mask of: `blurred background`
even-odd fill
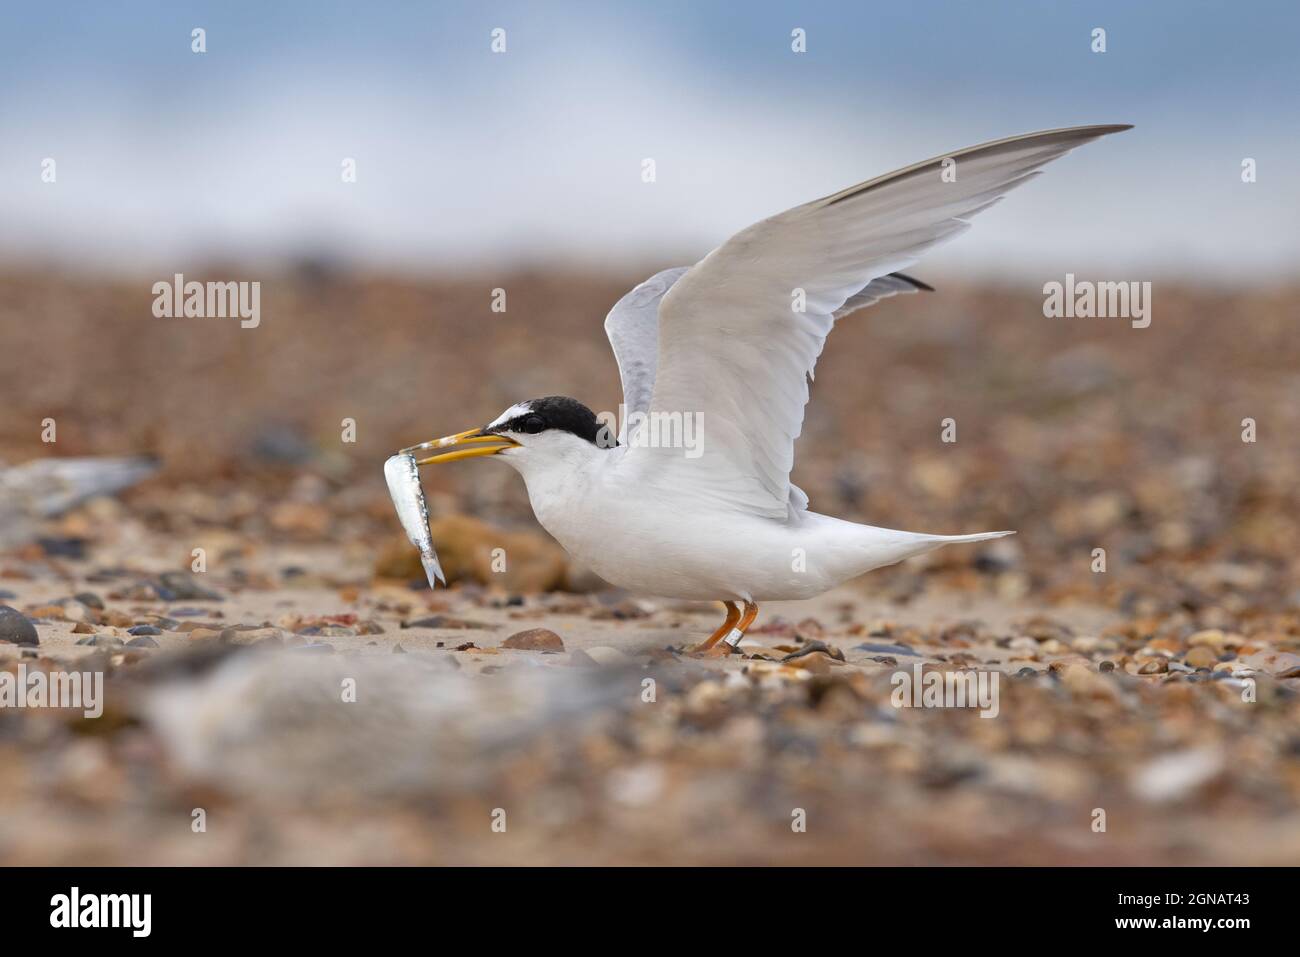
[[[949,717],[838,755],[862,777],[836,783],[798,761],[848,727],[835,710],[806,720],[758,710],[781,727],[755,732],[755,701],[687,706],[673,719],[755,747],[746,777],[715,793],[686,771],[647,771],[642,751],[592,750],[557,779],[573,815],[623,835],[606,849],[617,860],[651,859],[665,832],[631,815],[685,774],[697,827],[711,827],[710,802],[764,792],[778,806],[800,773],[817,778],[827,816],[870,799],[913,820],[843,823],[840,842],[784,852],[809,861],[1294,861],[1297,845],[1276,840],[1300,795],[1292,670],[1299,650],[1300,346],[1294,332],[1300,184],[1288,167],[1300,149],[1297,7],[1283,2],[918,3],[188,3],[9,5],[0,15],[0,460],[155,455],[159,473],[120,497],[56,516],[0,554],[0,599],[21,608],[57,649],[81,636],[50,604],[99,579],[109,609],[88,612],[92,636],[177,610],[149,576],[188,568],[194,542],[217,543],[213,588],[257,599],[225,620],[272,621],[287,634],[366,647],[364,628],[310,617],[347,612],[375,620],[512,602],[545,619],[559,594],[579,594],[626,627],[711,629],[711,612],[623,607],[539,535],[515,473],[481,462],[425,475],[436,521],[483,520],[442,529],[458,586],[445,600],[407,587],[419,570],[392,517],[379,466],[395,448],[486,422],[516,400],[557,393],[616,410],[619,379],[600,324],[617,297],[656,270],[691,263],[750,222],[900,166],[1012,133],[1097,122],[1136,125],[1063,159],[910,272],[939,291],[887,301],[840,324],[820,362],[794,475],[818,511],[874,524],[940,532],[1014,527],[1016,539],[875,573],[851,590],[863,604],[784,638],[802,643],[856,627],[948,660],[955,648],[1058,641],[1033,667],[1073,654],[1094,676],[1105,656],[1125,674],[1218,640],[1212,665],[1274,674],[1272,707],[1230,716],[1180,672],[1139,680],[1114,698],[1089,685],[1021,689],[1031,730],[993,735]],[[1048,829],[1102,800],[1140,802],[1170,792],[1178,809],[1129,818],[1125,850],[1062,838],[1009,846],[1000,821],[1027,814]],[[1043,283],[1078,278],[1153,283],[1152,323],[1043,317]],[[152,285],[179,273],[187,280],[260,281],[261,321],[155,318]],[[442,860],[396,815],[369,858],[339,830],[320,855],[332,861]],[[95,791],[77,775],[126,760],[113,742],[53,775],[59,786],[117,823],[123,794]],[[504,534],[524,535],[542,570],[501,583],[482,570],[481,549]],[[596,842],[561,814],[528,860],[589,860]],[[121,861],[130,852],[73,830],[59,858]],[[13,806],[46,807],[50,791],[15,770],[0,786]],[[241,835],[204,860],[253,860],[257,821]],[[0,854],[31,863],[44,851],[0,828]],[[189,793],[158,779],[144,803],[178,810]],[[195,852],[154,844],[155,824],[136,821],[155,862]],[[310,860],[315,831],[263,860]],[[1172,792],[1123,785],[1148,772],[1188,783]],[[974,614],[947,595],[985,603],[981,625],[951,629]],[[940,820],[960,822],[951,842],[921,837]],[[732,846],[699,846],[702,860],[735,860]],[[604,760],[616,769],[607,790],[588,793]],[[957,418],[958,442],[940,443],[940,421]],[[871,702],[889,694],[880,681],[852,693]],[[1096,547],[1107,549],[1109,572],[1092,572]],[[1257,442],[1242,442],[1243,419],[1256,420]],[[456,844],[455,860],[489,853]]]
[[[1087,3],[1054,2],[780,3],[500,3],[262,4],[137,3],[127,12],[79,4],[11,8],[4,13],[0,79],[11,92],[3,106],[5,213],[0,242],[14,261],[166,274],[233,258],[265,270],[306,258],[423,277],[449,268],[496,271],[526,262],[632,269],[691,259],[754,220],[885,171],[974,143],[1036,129],[1114,121],[1137,124],[1136,131],[1077,162],[980,224],[978,238],[954,245],[927,263],[928,271],[988,278],[1099,270],[1234,280],[1287,276],[1300,249],[1293,223],[1299,188],[1283,171],[1300,135],[1287,118],[1300,92],[1292,51],[1300,13],[1287,2]],[[1239,163],[1248,155],[1260,163],[1259,184],[1243,190]],[[40,161],[58,160],[57,188],[40,181]],[[190,31],[206,29],[207,53],[191,53]],[[641,184],[640,163],[656,160],[657,182]],[[491,53],[491,30],[505,29],[506,53]],[[356,183],[341,183],[342,159],[356,160]],[[1094,28],[1106,29],[1106,53],[1091,52]],[[807,53],[790,51],[795,28],[806,31]]]

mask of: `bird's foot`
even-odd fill
[[[688,649],[687,653],[693,656],[700,657],[716,658],[725,657],[739,652],[737,646],[743,635],[738,629],[732,628],[729,634],[721,640],[711,640],[700,643]]]
[[[744,637],[745,631],[756,617],[758,608],[755,603],[747,601],[741,605],[731,601],[724,601],[727,612],[726,620],[707,640],[691,649],[688,653],[699,656],[716,657],[724,657],[737,652],[739,643]]]
[[[740,622],[742,614],[740,606],[733,601],[723,601],[723,605],[726,610],[726,617],[724,623],[716,629],[710,637],[703,642],[689,649],[687,654],[698,655],[711,654],[713,649],[725,638],[737,630],[735,626]]]

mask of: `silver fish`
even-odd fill
[[[430,588],[435,588],[435,579],[446,585],[446,580],[433,546],[429,525],[429,516],[419,477],[416,459],[408,453],[398,453],[386,460],[384,467],[385,479],[400,522],[410,541],[418,549]]]

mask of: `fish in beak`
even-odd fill
[[[419,460],[415,463],[419,466],[442,463],[468,458],[493,455],[509,448],[516,447],[519,443],[503,435],[485,432],[481,429],[473,429],[451,435],[419,444],[402,450],[402,454],[413,455],[418,452],[434,449],[450,449]]]
[[[473,429],[406,448],[390,457],[384,464],[384,474],[399,520],[411,543],[418,548],[430,588],[434,588],[438,580],[447,583],[433,545],[428,511],[418,475],[418,466],[494,454],[519,444],[508,437],[492,434],[479,429]],[[418,461],[416,453],[433,449],[448,449]]]

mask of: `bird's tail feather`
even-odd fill
[[[1012,535],[1014,531],[1000,531],[958,535],[937,535],[863,526],[857,526],[860,552],[851,562],[851,568],[848,577],[889,565],[930,552],[950,544],[975,543]]]
[[[924,537],[939,544],[960,543],[971,543],[1000,538],[1016,534],[1015,530],[1000,531],[959,535],[931,535]]]

